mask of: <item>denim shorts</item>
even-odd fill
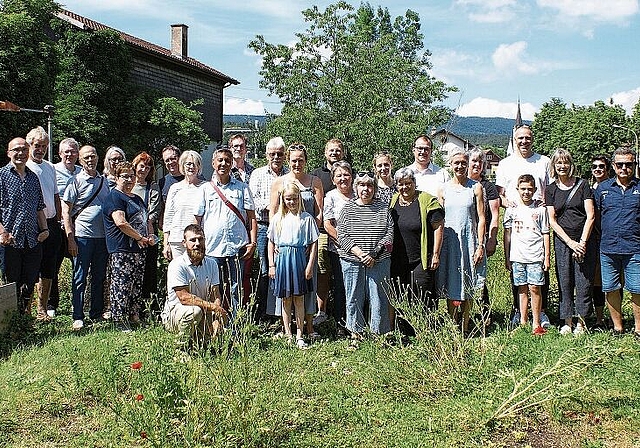
[[[640,254],[626,254],[622,255],[616,254],[608,254],[600,253],[601,268],[602,288],[603,292],[612,292],[622,288],[621,274],[624,273],[624,288],[631,293],[640,294]]]
[[[515,286],[532,285],[537,285],[541,286],[545,284],[544,277],[543,262],[523,263],[514,261],[512,264],[513,281]]]

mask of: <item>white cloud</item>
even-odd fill
[[[516,15],[516,9],[517,5],[515,0],[456,0],[455,4],[460,6],[467,11],[469,19],[474,22],[485,23],[503,23],[508,22],[514,19]]]
[[[541,65],[528,62],[525,62],[525,59],[529,59],[526,53],[527,42],[523,41],[519,41],[512,44],[501,44],[494,52],[492,56],[492,61],[496,69],[501,72],[508,73],[518,72],[526,74],[535,74],[539,72],[541,68]]]
[[[640,100],[640,87],[628,91],[613,93],[611,97],[614,103],[622,105],[629,115],[631,115],[633,108]]]
[[[265,109],[263,102],[259,100],[258,101],[250,99],[233,97],[224,98],[223,113],[227,115],[264,115]]]
[[[504,103],[493,99],[478,97],[468,103],[461,105],[456,111],[456,115],[467,117],[473,116],[478,117],[498,117],[515,119],[517,111],[517,102],[508,102]],[[538,110],[535,106],[530,103],[521,103],[521,115],[524,120],[533,120],[535,114]]]
[[[480,63],[477,56],[473,56],[467,53],[463,53],[453,49],[433,50],[431,59],[432,67],[430,74],[436,78],[448,84],[455,84],[454,78],[459,77],[465,77],[472,78],[476,76],[476,68]]]
[[[600,0],[537,0],[538,6],[545,7],[557,10],[560,16],[587,18],[597,22],[615,22],[627,19],[638,13],[639,9],[638,0],[610,0],[606,1]]]

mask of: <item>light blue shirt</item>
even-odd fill
[[[209,181],[201,187],[202,196],[195,216],[202,216],[202,225],[206,238],[206,256],[225,257],[237,255],[240,248],[249,243],[249,236],[245,225],[220,197],[211,184]],[[254,210],[253,199],[248,185],[231,177],[230,182],[224,185],[214,181],[218,187],[229,201],[238,209],[246,223],[247,219],[246,210]]]
[[[76,237],[91,238],[105,238],[104,226],[102,212],[102,205],[109,195],[108,182],[106,178],[98,173],[95,177],[91,177],[86,171],[83,170],[69,181],[62,198],[66,202],[72,205],[71,212],[72,217],[78,213],[78,212],[93,195],[96,189],[99,188],[101,179],[103,179],[102,186],[99,194],[92,200],[90,204],[77,215],[74,222]]]

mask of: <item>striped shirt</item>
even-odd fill
[[[340,257],[348,261],[357,262],[361,260],[351,252],[352,247],[357,246],[366,253],[372,252],[378,247],[383,245],[389,248],[393,241],[393,222],[387,205],[375,198],[371,204],[360,205],[355,201],[350,201],[345,204],[339,216],[337,226],[338,241],[341,246],[338,250]],[[390,252],[387,248],[377,259],[383,259],[390,256]]]

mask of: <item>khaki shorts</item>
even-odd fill
[[[320,233],[318,240],[318,274],[331,274],[332,271],[328,248],[328,242],[329,236],[325,233]]]

